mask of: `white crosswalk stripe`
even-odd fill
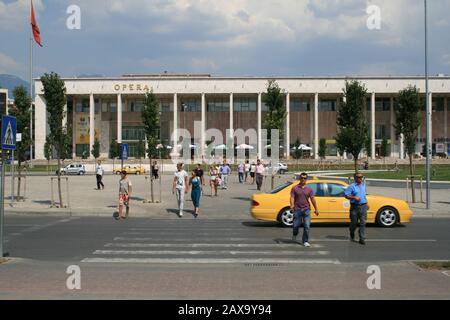
[[[129,228],[99,249],[94,251],[91,256],[80,261],[84,263],[114,263],[147,264],[179,264],[183,263],[198,264],[303,264],[340,264],[339,260],[326,258],[331,253],[323,249],[325,244],[312,243],[310,248],[306,248],[299,243],[293,242],[288,239],[273,239],[269,237],[260,237],[259,230],[252,238],[249,229],[238,227],[219,227],[211,225],[193,226],[178,226],[172,228],[168,226],[145,228]],[[168,235],[175,235],[169,238]]]

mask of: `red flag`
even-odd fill
[[[42,47],[39,27],[36,21],[34,9],[32,0],[31,1],[31,24],[34,38],[37,44]]]

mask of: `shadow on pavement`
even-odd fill
[[[248,202],[246,201],[250,202],[251,200],[251,198],[249,197],[233,197],[230,199],[233,199],[245,201]]]
[[[49,200],[33,200],[34,204],[35,203],[46,205],[51,205],[51,201]]]
[[[260,228],[273,227],[277,227],[282,228],[281,224],[280,224],[277,222],[266,222],[250,221],[241,222],[243,223],[241,224],[247,227],[256,227]]]

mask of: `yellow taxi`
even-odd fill
[[[314,191],[316,203],[320,212],[319,217],[311,213],[311,223],[321,223],[350,222],[349,212],[350,206],[350,201],[345,198],[345,191],[348,186],[345,182],[337,180],[311,179],[306,183]],[[252,196],[251,213],[252,217],[258,220],[273,221],[277,221],[287,228],[293,225],[293,213],[290,212],[290,199],[291,189],[299,183],[297,182],[286,182],[273,190],[267,194],[255,194]],[[385,227],[392,227],[400,223],[409,222],[413,213],[407,202],[399,199],[392,198],[367,194],[367,198],[369,207],[367,219],[367,223],[375,223],[380,226]],[[310,205],[313,211],[314,206]]]
[[[132,167],[128,165],[126,166],[124,166],[122,170],[120,167],[113,170],[113,173],[119,175],[123,169],[127,172],[127,174],[144,174],[145,172],[145,171],[144,167],[140,166],[136,166]]]

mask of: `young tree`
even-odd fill
[[[100,156],[100,143],[98,139],[95,139],[92,150],[91,151],[92,156],[96,159]]]
[[[267,130],[267,136],[271,144],[273,153],[274,147],[271,135],[271,129],[277,129],[279,133],[280,140],[278,145],[282,145],[283,138],[284,132],[284,125],[287,113],[286,114],[286,109],[284,106],[285,95],[284,91],[280,88],[275,80],[269,80],[267,86],[267,90],[266,94],[261,99],[268,108],[267,114],[264,119],[264,124],[262,128]],[[271,187],[273,190],[274,184],[274,176],[272,171],[271,180]]]
[[[386,138],[387,137],[384,137],[381,144],[380,151],[380,155],[383,159],[384,165],[385,163],[385,159],[388,155],[388,142]]]
[[[364,85],[362,85],[357,81],[355,80],[350,82],[346,82],[346,86],[344,92],[346,99],[342,102],[337,114],[337,118],[338,132],[336,138],[337,144],[342,152],[346,152],[353,155],[355,172],[358,172],[358,161],[359,155],[365,144],[368,134],[368,128],[367,121],[364,109],[364,103],[367,94],[367,90]]]
[[[21,183],[22,166],[22,162],[26,161],[26,152],[30,150],[31,143],[30,132],[30,109],[31,99],[26,90],[24,86],[20,86],[13,89],[14,104],[13,108],[11,108],[9,114],[17,118],[17,132],[22,133],[22,137],[21,142],[17,142],[16,151],[18,163],[18,199],[20,199]]]
[[[144,107],[142,111],[142,118],[144,126],[145,133],[147,140],[148,147],[147,152],[149,159],[150,165],[150,169],[153,159],[157,157],[158,153],[157,146],[160,139],[159,135],[160,125],[160,120],[159,103],[152,91],[146,93]],[[151,201],[154,202],[153,181],[153,177],[149,180],[151,180]]]
[[[142,159],[145,155],[145,144],[143,140],[141,139],[140,139],[137,145],[137,155],[140,161],[140,165],[142,166]]]
[[[110,151],[109,149],[110,158],[114,159],[113,160],[113,171],[114,169],[114,163],[115,159],[119,156],[120,152],[119,151],[119,146],[116,140],[113,139],[110,144]]]
[[[302,149],[301,151],[299,147],[300,147],[301,143],[299,138],[297,138],[294,144],[294,158],[296,159],[300,159],[302,155]]]
[[[50,140],[50,136],[47,136],[46,139],[46,141],[44,145],[44,155],[47,160],[47,171],[49,172],[50,161],[52,157],[52,144]]]
[[[319,156],[322,160],[325,159],[326,155],[326,151],[327,147],[326,143],[326,139],[322,138],[321,138],[319,142],[319,147],[318,154]]]
[[[415,86],[410,86],[400,91],[395,108],[396,120],[395,131],[398,138],[402,133],[404,137],[404,144],[405,150],[408,155],[410,162],[410,175],[414,176],[413,157],[415,151],[417,135],[418,135],[418,129],[421,123],[421,107],[422,105],[419,93],[419,89]],[[412,201],[415,202],[414,178],[412,177],[411,183],[412,197]]]
[[[64,81],[60,78],[58,74],[52,72],[51,74],[46,73],[40,78],[43,86],[44,98],[47,107],[47,111],[49,115],[48,122],[50,129],[50,140],[56,152],[58,163],[58,190],[60,207],[63,207],[61,188],[61,177],[60,173],[61,163],[61,159],[67,158],[68,148],[68,143],[70,140],[68,133],[67,127],[63,125],[63,120],[65,116],[64,105],[65,107],[67,101],[66,96],[66,90]]]
[[[371,139],[369,135],[368,135],[366,140],[365,143],[364,147],[366,152],[367,159],[369,160],[372,155],[371,143]]]

